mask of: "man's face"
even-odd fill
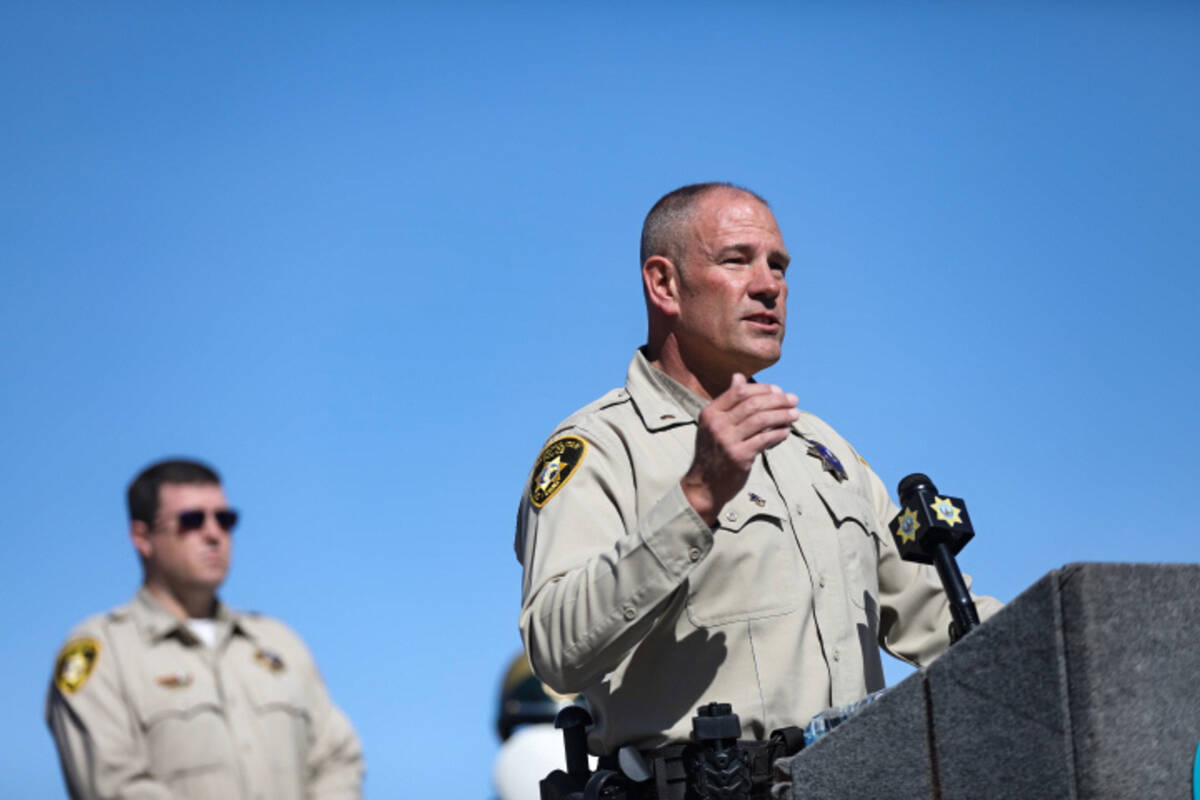
[[[154,574],[172,589],[188,591],[199,590],[215,591],[225,579],[231,560],[231,534],[219,525],[214,512],[228,510],[229,506],[221,487],[215,484],[162,484],[159,491],[159,511],[153,526],[137,545],[146,563],[148,573]],[[180,513],[204,511],[203,521],[198,527],[187,529],[181,524]]]
[[[785,330],[787,287],[784,275],[790,259],[771,210],[751,196],[735,190],[721,188],[710,191],[698,199],[680,273],[679,312],[674,330],[682,352],[693,362],[715,372],[754,374],[779,360]]]

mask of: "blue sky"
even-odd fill
[[[511,548],[516,502],[544,436],[567,414],[619,383],[645,328],[636,266],[640,219],[661,193],[694,180],[735,180],[770,198],[792,255],[790,330],[783,360],[761,377],[781,384],[853,442],[889,485],[917,470],[968,502],[978,534],[960,558],[980,590],[1008,600],[1049,569],[1080,560],[1200,561],[1188,512],[1195,487],[1200,187],[1200,8],[1190,3],[825,4],[780,3],[419,5],[271,3],[139,4],[116,2],[0,5],[4,123],[0,128],[0,473],[4,530],[1,773],[11,797],[62,797],[61,779],[40,711],[53,656],[74,621],[128,599],[139,579],[121,502],[125,484],[147,462],[176,453],[217,464],[242,515],[227,600],[284,618],[304,635],[366,744],[369,797],[487,796],[498,681],[516,648],[520,574]]]

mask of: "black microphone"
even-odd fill
[[[888,524],[902,559],[927,564],[935,564],[949,601],[952,614],[951,641],[954,642],[980,624],[978,613],[954,557],[973,538],[974,533],[965,503],[961,498],[942,496],[930,478],[924,474],[914,473],[903,478],[898,485],[898,496],[903,510]]]

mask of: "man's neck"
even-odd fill
[[[656,350],[648,345],[643,351],[649,363],[704,400],[711,401],[730,387],[733,373],[718,369],[708,371],[697,369],[691,365],[676,345],[674,338],[669,338]]]
[[[200,589],[189,592],[174,591],[160,582],[147,578],[144,585],[161,607],[174,617],[181,620],[213,617],[216,607],[215,592]]]

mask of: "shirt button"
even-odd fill
[[[734,511],[731,510],[726,512],[725,517],[729,522],[736,522],[738,518],[738,514]]]
[[[834,650],[832,656],[833,660],[836,662],[840,661],[840,653],[838,650]]]
[[[825,588],[826,584],[826,580],[824,576],[820,575],[818,581],[818,586],[821,588]]]
[[[799,504],[795,504],[793,507],[794,512],[798,515],[802,515],[802,506]]]
[[[689,558],[692,562],[696,562],[701,558],[702,554],[701,549],[692,546],[688,553]]]
[[[626,606],[623,611],[624,619],[631,621],[635,618],[637,614],[636,609],[632,606]]]

